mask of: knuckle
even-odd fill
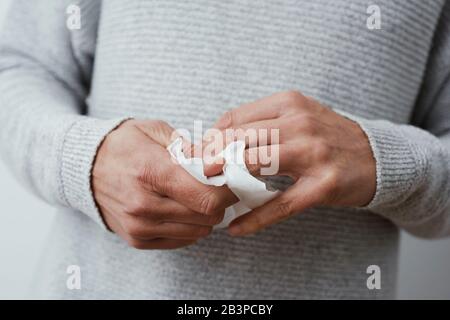
[[[154,178],[155,176],[153,166],[150,164],[142,164],[137,170],[135,175],[135,179],[138,183],[140,185],[152,185],[154,182]]]
[[[323,162],[329,160],[331,154],[331,150],[330,147],[327,142],[321,139],[320,139],[314,143],[311,151],[313,154],[314,159],[317,161]]]
[[[212,215],[217,212],[217,211],[219,207],[219,201],[218,197],[215,192],[211,189],[208,189],[210,190],[206,192],[201,195],[200,198],[199,204],[201,212],[208,215]]]
[[[162,166],[157,173],[152,175],[151,186],[159,193],[165,195],[171,195],[174,191],[174,187],[179,183],[176,181],[177,177],[176,171],[180,169],[171,163],[170,164]]]
[[[154,164],[151,166],[145,166],[141,169],[141,173],[138,177],[138,183],[142,186],[149,187],[157,192],[165,195],[172,194],[173,184],[174,180],[177,176],[175,171],[179,169],[171,162],[166,165],[160,165]]]
[[[156,120],[155,128],[162,136],[171,137],[174,130],[173,129],[167,122],[160,120]]]
[[[145,232],[144,231],[136,221],[133,220],[135,219],[127,219],[123,224],[123,229],[128,236],[132,239],[143,237]]]
[[[167,122],[160,120],[146,120],[141,124],[137,127],[143,131],[148,136],[156,142],[160,144],[164,144],[167,143],[167,139],[172,136],[173,130]]]
[[[299,92],[295,90],[289,90],[284,93],[284,98],[285,100],[288,104],[289,105],[293,107],[299,107],[304,105],[306,101],[306,99],[304,95],[303,95]]]
[[[267,225],[267,221],[265,221],[264,217],[260,215],[255,215],[253,224],[256,230],[260,230],[266,227]]]
[[[231,109],[226,112],[223,115],[219,120],[216,125],[220,128],[225,128],[232,127],[235,122],[234,123],[235,115],[235,109]]]
[[[161,120],[154,120],[151,122],[153,122],[152,124],[155,129],[163,129],[168,127],[168,125],[165,121]]]
[[[148,213],[150,208],[149,209],[148,201],[146,196],[139,192],[137,192],[129,199],[128,204],[127,204],[125,209],[125,213],[133,216],[136,215],[140,215]]]
[[[147,120],[147,124],[146,125],[148,130],[150,130],[150,132],[155,132],[155,133],[164,131],[169,130],[171,129],[167,122],[166,122],[162,120]]]
[[[290,201],[285,200],[285,201],[280,202],[277,207],[278,209],[279,214],[282,219],[285,219],[289,217],[293,214],[293,211],[292,202]]]
[[[297,99],[303,96],[302,95],[302,94],[296,90],[288,90],[284,92],[284,96],[286,100],[292,101]]]
[[[328,198],[336,195],[338,190],[339,182],[339,171],[336,167],[332,167],[325,171],[325,173],[323,179],[323,185],[325,193],[326,194]]]
[[[292,121],[295,121],[294,124],[297,128],[298,131],[304,134],[313,135],[316,133],[315,122],[314,118],[311,115],[307,114],[302,114],[304,115],[300,115],[297,117],[293,117]]]

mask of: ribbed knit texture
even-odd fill
[[[97,150],[103,139],[110,131],[122,123],[125,119],[114,120],[110,121],[100,121],[96,119],[86,118],[73,124],[66,134],[63,143],[63,149],[61,153],[61,174],[60,178],[62,183],[63,199],[68,205],[85,213],[92,218],[103,227],[103,222],[96,206],[91,191],[91,172]],[[79,143],[82,136],[83,143]]]
[[[0,39],[0,144],[3,158],[24,184],[45,200],[59,207],[37,277],[37,297],[68,298],[333,298],[393,298],[395,294],[399,227],[419,236],[438,237],[450,234],[450,40],[450,2],[442,0],[378,1],[382,16],[382,30],[368,30],[366,8],[373,3],[364,0],[184,1],[169,0],[37,1],[15,0]],[[92,165],[97,149],[106,135],[128,117],[162,119],[177,128],[193,129],[193,120],[202,120],[206,130],[227,109],[290,88],[313,97],[360,124],[369,139],[377,165],[377,188],[375,197],[366,208],[317,208],[300,214],[251,237],[231,238],[222,230],[188,248],[171,251],[140,251],[130,248],[117,236],[105,230],[90,189]],[[66,27],[66,6],[78,3],[82,16],[82,29],[69,31]],[[66,289],[67,265],[80,265],[82,272],[82,290]],[[373,263],[381,268],[382,290],[368,290],[366,268]],[[279,178],[275,181],[281,189],[288,187],[289,181]]]

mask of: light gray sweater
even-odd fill
[[[14,0],[0,39],[0,141],[2,157],[21,181],[36,194],[59,208],[37,276],[40,297],[65,298],[393,298],[395,293],[399,227],[424,238],[450,235],[450,0],[375,1],[381,8],[381,30],[369,30],[366,25],[368,0],[183,1],[173,0],[84,0]],[[370,139],[377,166],[377,190],[373,201],[365,208],[319,208],[305,212],[252,237],[232,238],[220,231],[188,248],[174,251],[139,251],[128,247],[120,238],[104,229],[91,192],[90,177],[94,157],[101,140],[126,117],[163,119],[176,128],[192,128],[195,118],[210,126],[226,109],[287,89],[298,90],[351,117],[361,125]],[[81,30],[66,29],[66,6],[77,3],[81,9]],[[381,267],[381,290],[368,290],[366,269],[370,264]],[[81,266],[81,290],[67,290],[68,265]],[[278,183],[281,188],[288,185],[282,178]]]

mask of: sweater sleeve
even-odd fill
[[[91,191],[91,170],[97,148],[107,134],[121,123],[124,119],[103,120],[87,116],[87,108],[85,102],[89,90],[100,5],[100,1],[46,0],[33,1],[23,0],[13,0],[5,22],[1,30],[0,45],[0,150],[2,158],[22,183],[36,194],[48,202],[55,205],[69,206],[82,212],[103,225]],[[67,9],[70,4],[76,4],[81,10],[81,30],[70,30],[66,27]]]
[[[368,136],[376,162],[377,176],[377,187],[375,196],[367,208],[393,221],[396,225],[417,236],[428,238],[446,237],[450,235],[450,2],[446,2],[441,18],[436,31],[435,37],[422,87],[410,125],[401,125],[381,120],[368,120],[353,116],[347,116],[359,124]]]

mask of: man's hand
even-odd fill
[[[226,187],[215,187],[203,185],[192,177],[182,168],[172,161],[169,154],[165,149],[171,141],[173,130],[169,125],[161,121],[141,121],[129,120],[108,135],[98,151],[93,170],[93,186],[95,198],[105,221],[109,228],[123,238],[130,246],[140,249],[173,249],[189,245],[210,234],[212,227],[223,219],[224,209],[238,200]]]
[[[216,123],[215,128],[222,130],[225,138],[225,129],[239,129],[243,130],[254,129],[279,129],[279,171],[277,175],[291,176],[296,182],[287,191],[268,203],[233,221],[228,230],[233,235],[244,235],[253,233],[263,228],[288,218],[297,213],[314,206],[365,206],[373,198],[376,188],[376,166],[368,139],[358,124],[336,113],[315,101],[296,92],[286,92],[274,95],[229,111]],[[254,135],[246,135],[248,145],[255,147],[246,149],[246,158],[247,166],[253,175],[258,175],[262,165],[250,161],[268,153],[270,141],[254,141]],[[215,174],[222,168],[212,165],[205,170],[209,176]],[[278,155],[271,154],[271,159]]]

